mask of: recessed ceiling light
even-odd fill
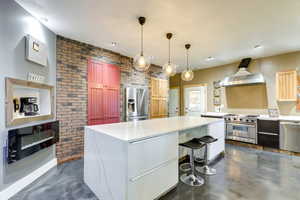
[[[215,59],[214,57],[210,56],[209,57],[208,56],[206,60],[208,61],[211,61]]]
[[[262,46],[258,44],[254,46],[254,49],[258,49],[263,47]]]
[[[117,44],[116,42],[112,42],[111,45],[112,46],[114,47],[118,45]]]

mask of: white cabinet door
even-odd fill
[[[163,194],[178,183],[178,160],[176,159],[159,166],[138,178],[129,181],[128,190],[128,200],[153,200]]]
[[[224,138],[225,136],[225,125],[223,120],[222,122],[218,122],[210,124],[208,127],[208,135],[209,135],[215,138]]]
[[[156,137],[147,139],[141,141],[130,143],[128,147],[128,178],[131,179],[136,177],[168,161],[174,159],[178,159],[178,133],[172,133],[170,134]]]
[[[208,135],[218,139],[216,142],[209,144],[208,149],[208,160],[210,161],[212,160],[222,152],[225,150],[225,127],[224,122],[218,122],[216,123],[210,124],[208,127]]]

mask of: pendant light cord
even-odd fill
[[[143,56],[143,25],[141,25],[141,56]]]
[[[189,67],[189,52],[188,48],[186,53],[187,57],[187,70],[191,69]]]
[[[169,61],[171,60],[170,57],[170,38],[169,41],[169,48],[168,46],[169,50],[168,53],[169,51],[168,58],[169,58],[168,61],[169,66],[171,62]]]

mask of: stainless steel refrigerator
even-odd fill
[[[126,115],[125,119],[126,121],[130,121],[143,120],[148,119],[148,111],[149,99],[149,95],[148,88],[146,87],[131,86],[126,88],[125,89],[125,111]]]

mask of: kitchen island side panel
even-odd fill
[[[126,200],[127,194],[127,150],[127,143],[107,135],[98,132],[89,128],[85,128],[84,160],[84,181],[100,200]]]

